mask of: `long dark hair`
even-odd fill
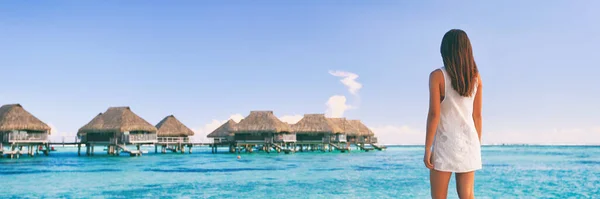
[[[477,82],[476,77],[477,79],[478,70],[473,55],[472,47],[469,39],[467,35],[463,30],[457,29],[453,29],[444,34],[440,49],[444,65],[447,72],[450,77],[452,86],[461,96],[470,97],[474,92],[475,86]]]

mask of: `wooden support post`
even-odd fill
[[[78,154],[79,157],[81,154],[81,144],[77,144],[78,150],[77,154]]]
[[[159,145],[155,144],[155,154],[158,153],[158,146]]]
[[[12,143],[10,147],[9,146],[9,151],[12,152],[14,148],[12,145]],[[10,156],[11,160],[12,158],[12,154],[14,153],[10,153],[10,155],[8,155],[7,156],[8,159],[8,156]]]
[[[192,151],[193,145],[189,144],[191,145],[187,145],[189,146],[189,152],[191,155]]]
[[[180,145],[182,155],[183,154],[185,153],[185,147],[182,145]]]
[[[91,156],[94,156],[94,144],[91,144],[90,149],[91,147]]]

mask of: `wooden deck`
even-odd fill
[[[385,150],[386,146],[375,144],[377,143],[347,143],[343,142],[339,143],[325,143],[319,140],[301,140],[296,142],[284,143],[267,143],[256,140],[244,140],[237,142],[219,142],[215,143],[203,142],[175,142],[169,141],[144,144],[137,144],[133,143],[134,147],[127,145],[104,142],[89,142],[87,147],[86,143],[78,140],[68,142],[64,141],[50,141],[41,145],[30,144],[16,145],[17,148],[7,149],[0,148],[0,155],[7,157],[15,157],[19,158],[20,155],[28,155],[32,156],[40,151],[47,155],[51,152],[52,146],[73,146],[78,147],[78,154],[81,155],[81,148],[83,145],[85,153],[89,156],[93,156],[95,146],[100,146],[105,147],[104,151],[110,155],[118,155],[122,153],[128,154],[131,156],[141,156],[149,151],[140,150],[140,146],[145,145],[155,146],[155,152],[158,153],[158,148],[162,148],[162,154],[167,151],[184,153],[188,152],[191,153],[194,146],[211,146],[213,153],[217,153],[217,148],[222,147],[230,147],[228,152],[233,153],[238,153],[245,152],[249,153],[258,152],[264,152],[269,153],[273,152],[289,154],[291,153],[316,151],[327,152],[338,151],[343,153],[347,152],[351,152],[351,145],[355,145],[357,150],[367,151],[378,150]],[[188,148],[187,152],[185,148]]]

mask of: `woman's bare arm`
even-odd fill
[[[473,116],[472,116],[474,121],[475,127],[476,128],[480,143],[481,143],[482,129],[482,81],[480,75],[478,75],[478,85],[476,94],[474,99],[473,110]]]
[[[441,94],[440,93],[441,82],[443,82],[443,73],[439,70],[435,70],[430,74],[429,81],[429,89],[430,93],[429,104],[429,110],[427,119],[426,134],[426,140],[425,144],[426,152],[430,151],[432,146],[436,131],[440,118]]]

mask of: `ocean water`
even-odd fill
[[[422,164],[423,146],[401,146],[382,151],[339,153],[308,152],[292,154],[268,154],[262,153],[242,154],[239,161],[234,154],[225,153],[226,149],[221,149],[222,154],[211,154],[208,147],[196,147],[193,154],[154,154],[154,147],[145,149],[151,152],[140,157],[118,156],[107,156],[99,146],[94,157],[77,156],[75,148],[56,147],[56,151],[49,156],[23,157],[19,159],[0,159],[0,198],[428,198],[430,193],[428,177],[429,172]],[[600,198],[600,147],[594,146],[484,146],[483,153],[484,168],[476,173],[475,194],[477,198]],[[457,198],[453,178],[449,190],[449,198]]]

